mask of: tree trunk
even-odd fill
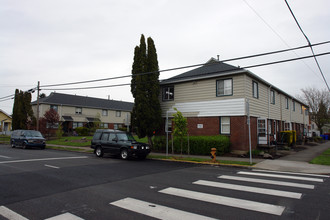
[[[148,136],[148,142],[150,146],[151,150],[153,146],[152,137],[153,136]]]

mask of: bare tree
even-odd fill
[[[311,116],[311,120],[318,126],[318,128],[322,134],[322,127],[327,123],[329,123],[330,115],[330,94],[326,89],[322,90],[314,88],[310,88],[302,89],[303,95],[298,98],[302,99],[309,107],[310,112]]]

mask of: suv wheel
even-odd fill
[[[122,149],[120,153],[120,154],[121,159],[125,159],[124,160],[128,159],[128,153],[127,149]]]
[[[22,145],[22,148],[25,149],[27,148],[25,141]]]
[[[12,142],[11,140],[11,147],[14,148],[16,147],[13,140]]]
[[[102,147],[97,147],[95,151],[96,156],[98,157],[102,157],[103,155],[103,151]]]

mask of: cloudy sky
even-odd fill
[[[103,0],[0,0],[0,108],[11,115],[13,100],[3,101],[2,97],[14,94],[16,88],[26,90],[36,87],[38,80],[42,86],[47,85],[130,75],[135,46],[139,44],[141,34],[152,37],[155,42],[160,70],[203,63],[220,54],[220,60],[307,45],[306,40],[295,23],[286,5],[284,0],[179,0],[123,0],[117,1]],[[300,94],[302,88],[311,87],[326,89],[325,84],[313,59],[306,60],[248,69],[282,90],[294,96]],[[288,1],[302,28],[313,44],[330,40],[330,0],[289,0]],[[127,101],[133,101],[129,86],[98,89],[78,90],[54,90],[57,92],[103,98]],[[311,55],[309,48],[298,51],[272,56],[228,62],[230,64],[241,67],[273,61],[301,57]],[[116,85],[130,82],[130,78],[86,84],[76,85],[65,88],[93,86]],[[330,81],[330,55],[317,57],[328,83]],[[330,51],[330,43],[314,48],[316,54]],[[185,71],[165,72],[160,75],[160,79],[165,79]],[[42,93],[48,94],[53,91],[54,87],[43,87]],[[34,92],[33,100],[37,99]]]

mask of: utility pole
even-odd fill
[[[37,90],[37,131],[39,131],[39,99],[40,93],[39,95],[40,91],[40,81],[38,81]]]

